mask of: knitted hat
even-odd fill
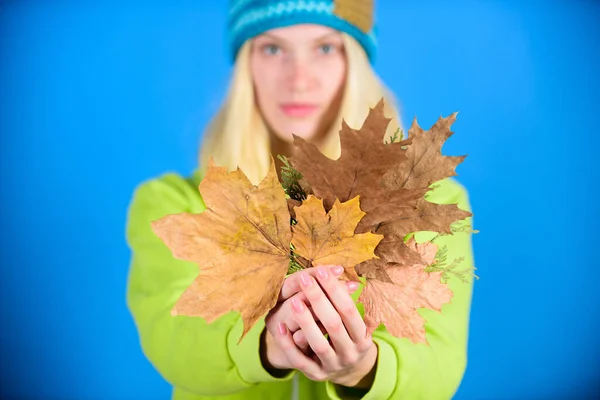
[[[374,0],[230,0],[230,5],[228,17],[228,29],[229,43],[232,59],[236,57],[239,50],[245,41],[266,31],[271,29],[304,23],[310,23],[324,25],[348,34],[358,41],[364,49],[371,63],[373,63],[376,53],[377,44],[376,39],[376,30],[374,20]]]

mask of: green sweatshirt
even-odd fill
[[[181,316],[171,316],[170,311],[179,297],[199,273],[195,263],[175,259],[171,252],[152,231],[150,223],[168,214],[185,212],[199,213],[206,209],[197,187],[202,177],[197,173],[187,178],[174,174],[165,174],[142,183],[136,189],[129,207],[126,235],[132,254],[127,290],[127,303],[136,324],[143,352],[162,377],[173,386],[173,400],[228,399],[290,399],[309,400],[359,398],[380,400],[391,399],[451,399],[460,384],[466,367],[468,331],[472,286],[452,277],[448,283],[454,294],[451,302],[443,306],[441,314],[428,308],[418,311],[426,320],[426,335],[430,345],[414,344],[405,338],[399,339],[389,334],[382,324],[372,335],[378,350],[378,362],[374,382],[368,393],[351,396],[338,391],[342,389],[329,382],[313,382],[296,370],[282,378],[273,377],[262,366],[259,355],[259,340],[265,321],[261,319],[238,346],[237,341],[242,331],[242,321],[237,312],[231,312],[208,325],[203,319]],[[449,177],[433,191],[428,201],[444,204],[458,203],[460,208],[470,211],[467,192],[459,183]],[[463,256],[465,268],[473,265],[470,233],[457,233],[436,239],[438,246],[448,245],[448,261]],[[435,234],[430,232],[417,232],[416,241],[431,239]],[[361,286],[352,296],[356,302],[361,290]],[[358,310],[363,315],[362,304],[357,303]]]

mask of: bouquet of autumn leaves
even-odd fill
[[[239,343],[256,322],[275,306],[286,275],[299,269],[322,265],[341,265],[346,270],[339,279],[361,281],[366,284],[358,300],[364,307],[364,320],[370,334],[382,323],[392,335],[426,343],[424,321],[417,311],[422,306],[440,311],[443,304],[451,301],[452,293],[445,283],[445,275],[452,272],[463,278],[466,271],[455,271],[456,262],[447,263],[442,251],[432,242],[417,243],[411,234],[418,231],[434,231],[442,235],[465,229],[464,220],[472,215],[453,204],[438,204],[426,201],[426,196],[436,181],[455,175],[455,167],[466,157],[441,156],[442,144],[454,133],[449,130],[457,115],[439,119],[429,131],[423,131],[414,120],[407,139],[399,141],[397,134],[384,141],[390,119],[384,116],[383,98],[369,113],[360,130],[353,130],[344,122],[340,132],[341,156],[336,160],[328,159],[313,145],[294,135],[295,154],[291,159],[282,158],[281,183],[272,158],[270,169],[258,186],[253,185],[240,168],[230,171],[211,162],[199,188],[207,209],[199,214],[184,213],[168,215],[152,223],[153,231],[171,250],[175,258],[195,262],[199,267],[199,274],[175,304],[171,314],[201,317],[209,323],[232,311],[240,312],[244,327]]]

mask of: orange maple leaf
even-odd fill
[[[297,254],[310,262],[310,266],[323,265],[340,265],[345,267],[345,273],[342,279],[360,281],[353,266],[374,257],[374,250],[384,236],[371,233],[354,234],[355,229],[360,220],[365,214],[359,207],[359,196],[341,204],[337,199],[328,213],[324,209],[322,200],[310,195],[300,206],[295,208],[295,215],[298,223],[293,226],[293,236],[292,243]]]
[[[239,168],[229,173],[226,168],[214,166],[211,159],[207,173],[199,187],[207,209],[199,214],[184,213],[165,216],[152,224],[155,233],[172,251],[175,258],[196,262],[200,267],[200,273],[179,299],[171,313],[175,315],[197,316],[204,318],[208,323],[233,310],[240,312],[244,322],[244,328],[240,341],[257,321],[274,307],[289,266],[290,244],[292,237],[288,208],[285,194],[278,180],[273,162],[267,175],[258,186],[254,186]]]

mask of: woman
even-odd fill
[[[449,284],[454,293],[453,300],[439,313],[423,309],[430,346],[418,345],[390,335],[382,325],[369,337],[356,302],[360,291],[356,282],[343,283],[336,278],[341,272],[335,266],[316,268],[291,275],[284,283],[277,306],[257,324],[238,346],[242,323],[238,313],[230,313],[209,324],[200,318],[172,317],[170,311],[180,295],[197,275],[197,265],[174,259],[170,251],[151,231],[150,222],[169,214],[185,212],[200,213],[205,207],[197,189],[211,156],[217,164],[234,169],[239,166],[255,185],[265,176],[271,155],[292,155],[292,133],[312,142],[331,159],[340,155],[338,131],[343,117],[351,127],[359,128],[371,107],[383,97],[393,120],[390,133],[400,126],[400,119],[392,98],[371,67],[376,48],[372,2],[361,0],[312,1],[238,0],[230,2],[229,29],[231,49],[235,65],[228,97],[204,135],[197,172],[191,178],[169,173],[144,183],[137,188],[130,206],[127,236],[133,254],[128,288],[128,303],[138,328],[144,353],[164,378],[174,386],[173,399],[319,399],[356,398],[389,399],[450,399],[459,385],[465,369],[471,285],[450,279]],[[460,208],[469,209],[467,193],[457,182],[447,179],[427,199],[439,203],[457,203]],[[464,257],[466,263],[472,263],[470,236],[465,233],[441,238],[437,243],[448,248],[448,259]],[[334,347],[324,338],[322,328],[328,333]],[[416,239],[428,239],[427,233],[419,232]]]

